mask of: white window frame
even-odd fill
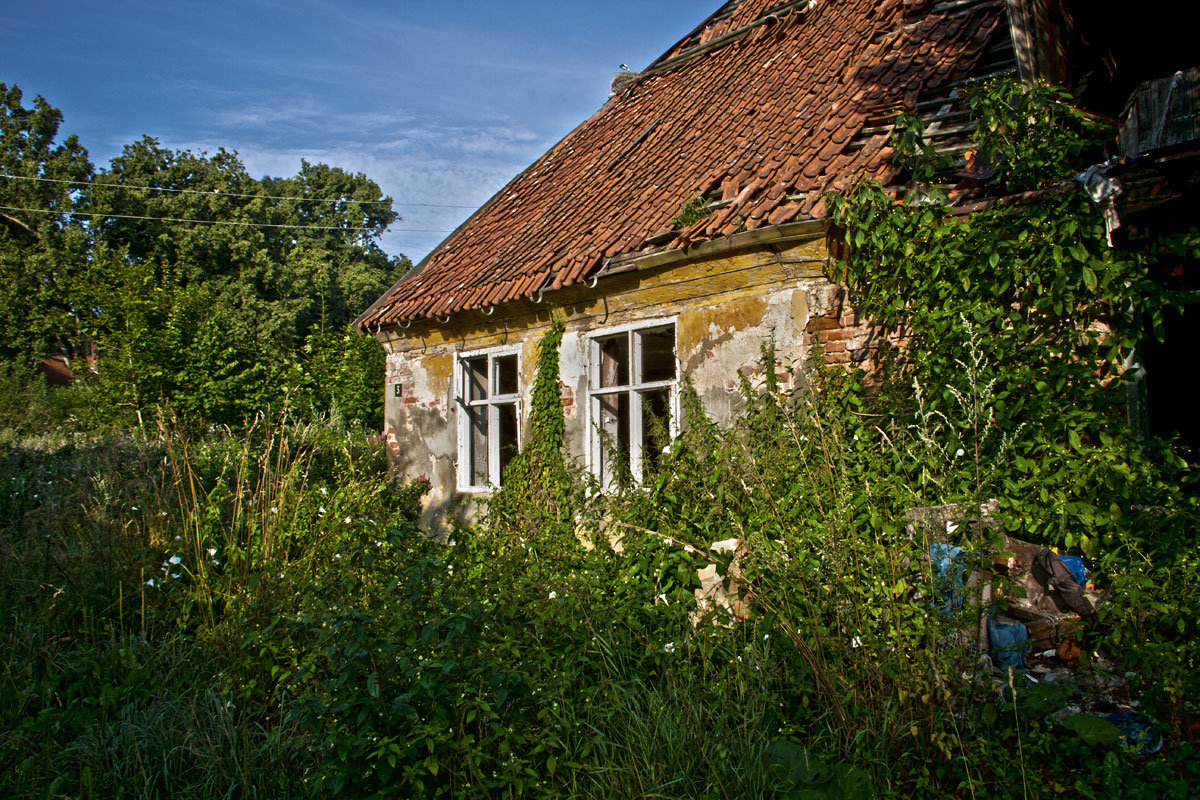
[[[643,391],[668,388],[669,434],[672,440],[678,437],[680,414],[679,383],[682,370],[678,354],[678,333],[677,318],[673,316],[630,325],[599,330],[588,334],[587,426],[588,430],[587,465],[590,472],[600,480],[606,479],[601,470],[604,456],[599,417],[599,397],[624,393],[628,396],[630,441],[629,466],[633,479],[640,483],[643,479],[643,454],[645,435],[643,428],[642,399]],[[641,338],[634,334],[665,328],[671,328],[675,378],[662,381],[641,382],[642,357]],[[601,388],[600,372],[601,366],[600,349],[602,340],[623,334],[629,337],[628,385]],[[610,479],[601,489],[608,490],[612,488]]]
[[[458,491],[469,493],[486,493],[500,487],[500,467],[499,406],[510,405],[515,406],[517,425],[517,450],[521,448],[522,422],[521,352],[519,347],[507,346],[457,353],[455,357],[455,400],[457,408],[457,453],[456,470]],[[488,472],[486,485],[476,485],[472,483],[473,476],[466,472],[470,463],[470,418],[468,408],[487,407],[487,424]],[[497,375],[495,365],[496,359],[514,355],[517,360],[517,392],[501,395],[495,393]],[[470,401],[469,362],[481,358],[487,358],[487,392],[485,399]]]

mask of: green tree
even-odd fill
[[[363,392],[350,389],[349,369],[366,369],[375,387],[382,385],[382,353],[373,341],[331,350],[355,314],[410,266],[406,258],[386,256],[377,242],[397,216],[377,185],[364,175],[305,161],[293,178],[251,178],[236,154],[222,149],[213,154],[169,150],[148,136],[128,146],[81,196],[80,206],[99,216],[95,224],[94,279],[89,282],[92,331],[101,346],[102,378],[111,407],[132,409],[165,400],[199,420],[235,424],[264,406],[298,396],[305,410],[328,411],[336,396],[344,416],[374,423],[379,415],[379,398],[363,403]],[[380,352],[365,358],[360,344]]]
[[[86,271],[90,237],[86,225],[71,214],[76,208],[74,188],[94,173],[86,151],[74,135],[57,142],[63,115],[40,96],[35,97],[31,108],[25,108],[20,88],[0,82],[0,176],[0,221],[0,358],[28,366],[48,355],[64,354],[74,357],[84,343],[83,327],[73,297],[81,274]]]

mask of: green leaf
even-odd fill
[[[1063,726],[1074,733],[1084,742],[1089,745],[1113,743],[1123,738],[1121,733],[1115,724],[1105,719],[1085,714],[1077,714],[1066,718],[1063,722]]]

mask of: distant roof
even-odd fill
[[[891,180],[896,174],[888,144],[891,120],[901,108],[915,109],[919,97],[981,73],[1000,33],[1008,42],[1003,0],[799,0],[731,0],[499,192],[361,316],[356,324],[366,327],[484,307],[577,283],[598,272],[609,259],[656,247],[676,248],[746,230],[824,216],[823,192],[863,176]],[[685,203],[698,195],[714,210],[708,216],[678,231],[672,223]]]

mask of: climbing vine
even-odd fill
[[[1046,438],[1067,443],[1073,450],[1121,436],[1125,396],[1121,365],[1149,328],[1160,323],[1166,296],[1150,277],[1146,258],[1111,246],[1103,215],[1072,175],[1103,156],[1104,131],[1071,106],[1061,90],[1006,81],[986,83],[968,93],[966,103],[973,116],[978,150],[973,162],[985,196],[970,213],[962,213],[928,185],[920,192],[921,202],[900,203],[879,183],[864,183],[848,196],[828,199],[846,251],[834,277],[848,285],[863,312],[881,325],[908,337],[907,357],[893,378],[906,394],[915,378],[938,389],[955,386],[969,322],[989,362],[995,366],[997,422],[1002,426],[1034,423]],[[905,117],[895,135],[898,157],[915,177],[929,181],[944,166],[922,137],[918,121]],[[949,390],[931,393],[932,403],[952,399]]]
[[[559,348],[565,328],[563,318],[555,316],[538,345],[538,366],[532,389],[528,437],[519,454],[515,456],[502,475],[502,487],[488,503],[488,523],[492,531],[514,533],[523,536],[538,535],[569,529],[572,521],[571,505],[577,483],[572,477],[563,453],[565,424],[560,392]]]

